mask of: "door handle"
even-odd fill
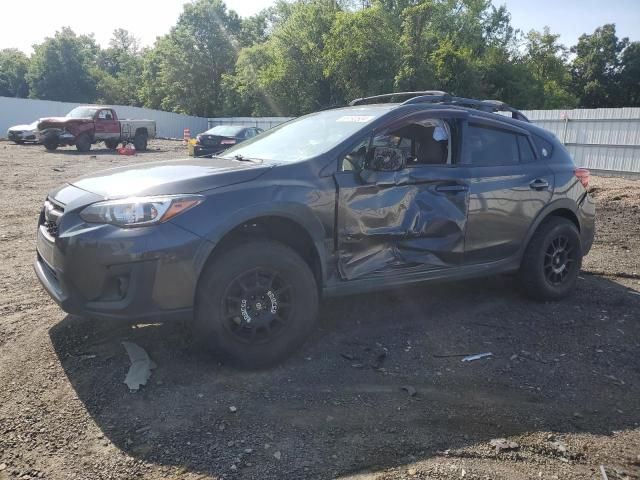
[[[464,192],[468,191],[468,186],[464,184],[443,184],[445,185],[440,185],[436,186],[435,190],[438,192],[447,193],[453,193]]]
[[[544,190],[549,188],[549,184],[548,181],[544,179],[539,178],[534,180],[529,184],[531,189],[538,190]]]

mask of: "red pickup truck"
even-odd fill
[[[37,126],[40,141],[47,150],[55,150],[58,146],[75,145],[78,151],[85,152],[90,151],[92,144],[103,141],[108,149],[114,149],[122,142],[132,142],[137,150],[146,150],[148,139],[156,137],[156,125],[154,120],[139,120],[119,119],[114,109],[102,106],[81,106],[73,109],[64,117],[41,118]]]

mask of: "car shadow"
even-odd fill
[[[615,430],[637,428],[640,417],[640,364],[637,347],[640,329],[634,312],[640,307],[640,296],[602,277],[584,275],[574,296],[556,303],[537,303],[523,298],[509,276],[460,283],[428,285],[327,300],[320,311],[320,328],[309,342],[287,362],[270,370],[252,372],[235,370],[192,348],[179,324],[133,326],[69,316],[50,330],[51,341],[69,380],[86,409],[109,441],[128,454],[154,464],[180,466],[185,471],[221,476],[234,464],[242,475],[252,478],[319,478],[396,467],[433,456],[440,451],[484,443],[494,438],[536,432],[611,434]],[[130,340],[145,348],[157,365],[148,384],[135,394],[122,384],[130,363],[120,342]],[[477,361],[463,362],[465,354],[492,353]]]

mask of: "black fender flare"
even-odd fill
[[[523,242],[518,251],[518,258],[521,259],[531,239],[541,223],[555,211],[562,210],[568,210],[572,212],[578,221],[579,230],[583,230],[580,224],[580,217],[578,213],[578,208],[574,200],[566,198],[562,198],[554,201],[544,207],[538,214],[530,226]]]
[[[216,229],[207,236],[208,249],[199,253],[197,265],[199,276],[211,254],[222,239],[235,228],[251,220],[263,217],[280,217],[291,221],[297,224],[306,231],[313,243],[314,248],[319,260],[320,273],[322,285],[318,288],[323,287],[327,277],[327,254],[325,242],[326,232],[321,222],[309,207],[297,203],[283,202],[271,202],[251,205],[236,211],[227,217],[222,224],[218,224]]]

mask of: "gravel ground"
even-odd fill
[[[598,203],[598,233],[594,248],[584,263],[577,293],[558,303],[535,303],[521,296],[512,277],[502,277],[451,284],[436,284],[327,301],[320,312],[321,328],[299,353],[275,370],[243,373],[220,364],[191,347],[178,324],[133,326],[64,315],[40,288],[32,269],[36,219],[47,191],[69,178],[113,166],[181,156],[185,151],[178,142],[152,141],[151,152],[124,158],[101,149],[80,155],[71,148],[48,154],[42,147],[0,143],[0,479],[84,479],[339,478],[348,479],[601,479],[603,467],[609,479],[640,478],[640,181],[596,177],[591,180]],[[157,364],[147,387],[131,394],[123,383],[130,362],[121,343],[128,339],[144,347]],[[468,363],[461,362],[461,354],[492,352],[494,356]]]

